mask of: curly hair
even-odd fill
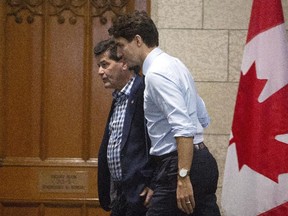
[[[117,19],[113,21],[112,25],[113,26],[108,29],[109,35],[113,36],[115,38],[123,37],[124,38],[129,42],[131,42],[136,35],[140,35],[143,40],[143,42],[149,47],[159,46],[159,36],[158,31],[155,24],[151,18],[149,17],[145,11],[135,11],[135,12],[131,14],[127,14],[119,16]]]

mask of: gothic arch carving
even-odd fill
[[[85,16],[84,11],[84,7],[89,7],[91,12],[90,13],[90,17],[99,17],[100,23],[104,26],[108,21],[105,15],[106,11],[111,11],[115,16],[119,16],[125,12],[125,7],[129,2],[129,0],[50,0],[46,1],[42,0],[7,0],[8,11],[7,15],[15,17],[15,22],[20,24],[26,19],[27,23],[32,24],[36,16],[46,16],[44,15],[53,16],[57,16],[57,20],[59,24],[63,24],[66,20],[63,14],[65,11],[69,11],[71,14],[69,18],[69,23],[73,25],[77,23],[77,17],[81,17]],[[22,11],[25,11],[29,14],[24,17]],[[45,7],[49,8],[47,13],[45,8]]]

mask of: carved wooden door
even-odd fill
[[[95,71],[96,67],[93,55],[93,48],[97,42],[108,37],[107,31],[114,16],[137,9],[150,11],[150,0],[5,0],[0,0],[0,6],[0,216],[53,216],[62,215],[77,216],[108,215],[99,208],[97,188],[97,155],[111,101],[111,92],[104,89],[103,85]]]

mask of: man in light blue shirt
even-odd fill
[[[194,82],[190,73],[186,67],[179,60],[168,55],[158,48],[154,48],[148,55],[143,64],[143,73],[145,76],[146,85],[144,95],[144,104],[145,116],[147,120],[147,124],[150,137],[153,144],[150,151],[151,155],[162,155],[177,150],[177,146],[175,142],[175,137],[194,137],[193,141],[196,144],[203,142],[203,126],[208,126],[209,122],[209,117],[202,99],[198,95],[195,88]],[[202,126],[198,117],[198,113],[201,115]],[[167,62],[168,63],[163,65],[163,62]],[[158,136],[162,133],[162,137]],[[170,67],[173,63],[173,68]]]
[[[216,216],[220,215],[219,209],[216,203],[216,197],[215,193],[217,188],[218,174],[217,163],[203,142],[203,128],[208,126],[209,122],[209,118],[203,101],[198,94],[191,73],[181,61],[165,53],[159,48],[158,33],[157,29],[153,21],[149,18],[145,12],[136,12],[135,13],[121,16],[115,21],[109,30],[109,34],[113,36],[118,46],[118,50],[130,67],[140,65],[145,76],[144,105],[145,119],[146,117],[148,131],[151,141],[151,146],[150,153],[154,158],[157,164],[155,175],[156,182],[150,206],[146,215],[150,216],[171,215]]]

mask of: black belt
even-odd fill
[[[194,150],[197,150],[195,151],[207,148],[205,144],[202,142],[198,144],[194,144]]]
[[[173,156],[177,156],[178,154],[178,152],[176,151],[175,151],[159,156],[155,156],[153,157],[156,161],[157,162],[163,161],[164,159],[169,158]],[[202,141],[201,143],[195,144],[194,145],[194,151],[197,151],[207,148],[205,144]]]
[[[160,156],[155,156],[153,157],[157,160],[155,161],[161,161],[165,159],[173,156],[177,156],[178,154],[178,152],[176,151],[174,151]]]

